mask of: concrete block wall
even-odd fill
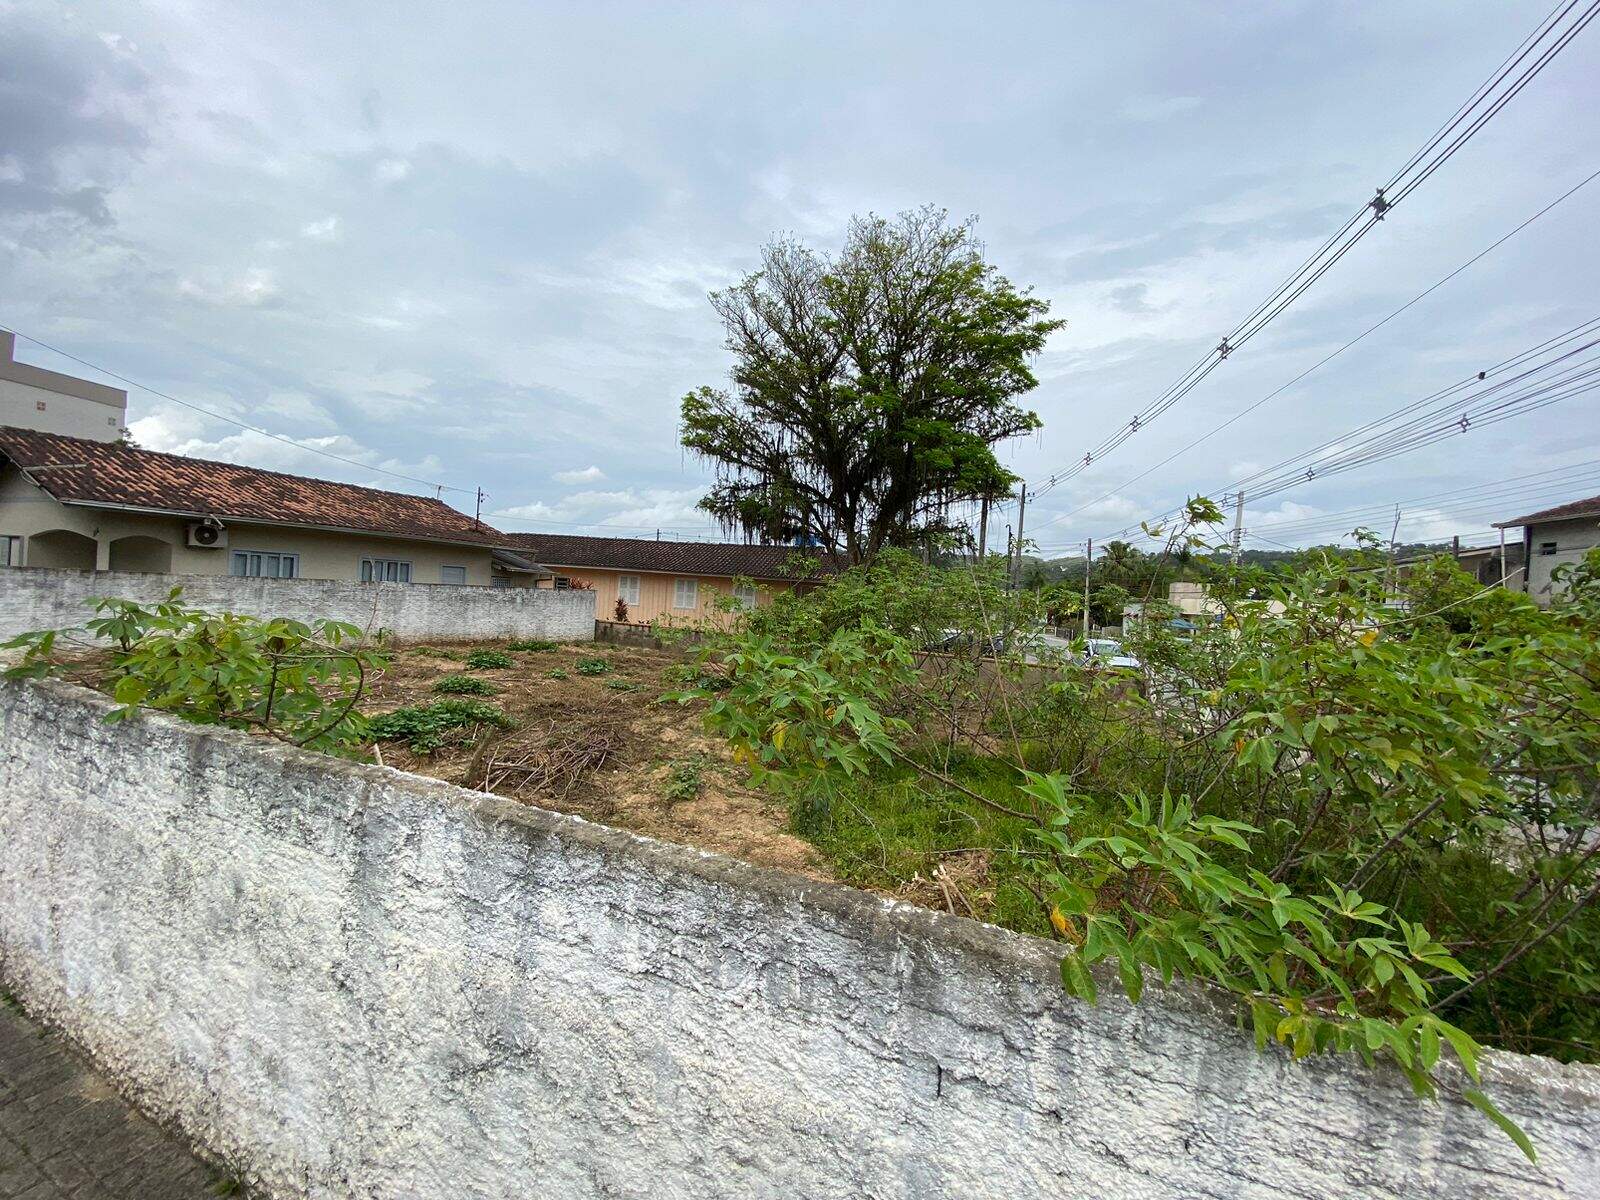
[[[108,596],[150,604],[164,599],[175,585],[183,588],[182,602],[195,607],[309,622],[323,617],[348,622],[370,631],[387,629],[401,641],[498,639],[520,637],[567,641],[592,641],[594,634],[593,593],[539,589],[358,582],[317,579],[271,579],[0,567],[0,641],[36,629],[79,625],[91,615],[86,600]]]
[[[1491,1054],[1488,1086],[1541,1146],[1536,1167],[1458,1097],[1421,1104],[1395,1073],[1328,1058],[1297,1065],[1256,1050],[1227,1005],[1206,990],[1153,988],[1139,1007],[1111,997],[1096,1008],[1063,997],[1050,944],[389,770],[350,764],[154,714],[108,726],[106,698],[55,683],[0,685],[0,974],[26,1005],[64,1028],[145,1105],[229,1163],[264,1196],[430,1200],[718,1197],[1051,1200],[1188,1200],[1194,1198],[1594,1197],[1600,1184],[1600,1070]]]

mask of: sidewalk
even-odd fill
[[[212,1200],[219,1196],[243,1196],[234,1182],[196,1159],[182,1143],[127,1105],[107,1082],[58,1036],[36,1025],[10,1001],[0,1001],[0,1200]]]

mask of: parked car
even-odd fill
[[[1087,640],[1083,654],[1084,665],[1099,668],[1141,671],[1143,664],[1135,657],[1125,653],[1121,642],[1114,639],[1092,638]]]

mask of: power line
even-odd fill
[[[1191,451],[1294,386],[1405,312],[1490,254],[1600,176],[1600,170],[1596,170],[1485,248],[1400,306],[1289,380],[1152,466],[1088,502],[1042,523],[1041,528],[1069,519],[1116,495]]]
[[[1396,206],[1441,167],[1537,76],[1600,12],[1600,0],[1594,0],[1563,29],[1557,30],[1579,2],[1571,0],[1544,20],[1485,84],[1481,85],[1432,138],[1297,269],[1255,309],[1227,333],[1217,345],[1130,420],[1085,453],[1082,459],[1046,478],[1032,489],[1036,497],[1086,470],[1185,397],[1234,352],[1256,336],[1330,270]],[[1529,63],[1524,62],[1541,45],[1543,49]]]
[[[475,490],[440,483],[365,463],[264,429],[166,393],[75,355],[12,327],[0,326],[3,330],[78,364],[173,403],[284,444],[365,470],[423,485],[436,491],[469,492]]]

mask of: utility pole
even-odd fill
[[[1507,579],[1505,530],[1504,526],[1499,526],[1499,533],[1500,586],[1505,589]]]
[[[474,531],[481,530],[481,512],[483,500],[487,497],[481,486],[476,489],[476,504],[474,522]]]
[[[1092,537],[1086,541],[1085,574],[1083,604],[1083,636],[1087,640],[1089,636],[1090,624],[1089,605],[1090,583],[1090,570],[1092,562]]]
[[[1234,522],[1231,538],[1232,543],[1230,560],[1232,564],[1237,565],[1240,557],[1242,540],[1242,524],[1245,500],[1245,495],[1242,488],[1236,498]]]
[[[1016,541],[1015,570],[1013,576],[1013,590],[1021,591],[1022,585],[1023,563],[1023,534],[1027,492],[1026,484],[1022,483],[1020,491]]]
[[[989,500],[986,495],[981,501],[980,524],[977,555],[979,566],[986,562],[986,551],[989,516]]]
[[[1397,549],[1397,539],[1398,527],[1401,517],[1401,508],[1397,503],[1389,548],[1388,560],[1385,576],[1385,597],[1393,587],[1394,567]]]

